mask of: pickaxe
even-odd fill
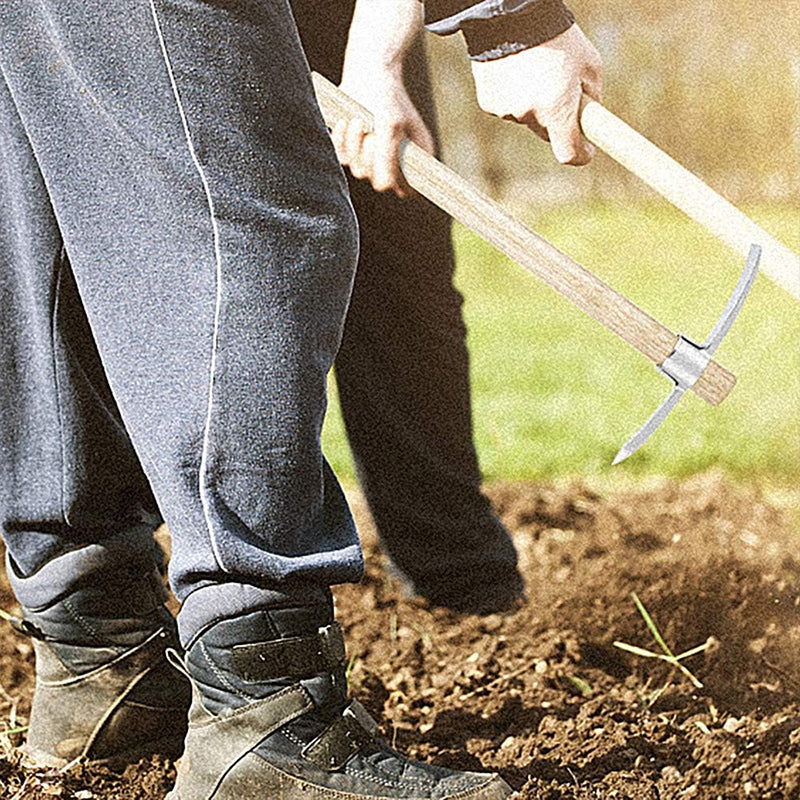
[[[401,164],[403,173],[410,186],[539,278],[646,356],[674,381],[675,387],[662,405],[618,453],[615,464],[632,454],[656,429],[688,388],[714,407],[723,401],[736,383],[736,377],[710,357],[733,322],[755,277],[760,253],[760,247],[751,248],[744,272],[724,312],[704,345],[700,346],[673,332],[526,226],[444,164],[406,139],[401,146]],[[371,114],[321,75],[314,73],[313,78],[317,97],[327,124],[331,129],[340,119],[361,118],[369,129],[372,123]],[[597,103],[587,102],[583,109],[582,121],[590,117],[592,131],[606,131],[605,115],[613,116]],[[589,138],[605,149],[601,136],[588,134]]]

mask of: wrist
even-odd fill
[[[357,94],[362,94],[366,91],[369,95],[376,96],[384,95],[388,97],[394,93],[397,87],[404,87],[402,64],[398,65],[389,63],[366,61],[358,59],[349,62],[346,60],[343,66],[340,85],[346,92],[348,87]]]
[[[343,63],[343,77],[349,75],[354,77],[360,81],[367,78],[371,81],[402,80],[404,59],[404,53],[391,51],[371,46],[348,46]]]

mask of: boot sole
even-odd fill
[[[136,763],[143,759],[158,755],[174,761],[181,757],[184,747],[184,737],[172,737],[158,740],[152,743],[115,754],[106,758],[96,759],[91,759],[81,755],[71,761],[56,756],[50,753],[23,745],[19,748],[24,766],[32,768],[62,769],[73,763],[83,763],[89,766],[96,766],[105,767],[113,771],[122,771],[128,766]]]

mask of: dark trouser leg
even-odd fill
[[[359,264],[342,346],[335,365],[345,425],[362,484],[380,536],[395,564],[412,582],[416,591],[434,602],[470,610],[497,610],[513,602],[522,589],[514,546],[480,489],[481,480],[472,435],[468,353],[466,349],[461,297],[453,285],[454,261],[449,218],[420,197],[410,201],[373,192],[366,182],[350,182],[362,237]],[[411,94],[431,126],[435,128],[424,54],[420,48],[413,49],[405,68]]]
[[[353,196],[362,231],[361,256],[342,347],[336,361],[336,374],[348,436],[369,505],[381,538],[395,564],[413,581],[414,589],[434,602],[467,609],[500,609],[521,590],[513,544],[480,489],[480,476],[472,438],[468,364],[460,296],[452,285],[453,263],[449,223],[424,201],[402,202],[393,197],[376,195],[362,184],[354,188]]]

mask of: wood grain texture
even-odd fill
[[[590,141],[731,248],[743,258],[747,257],[751,244],[759,244],[762,250],[759,269],[795,299],[800,301],[800,257],[764,230],[760,226],[663,151],[597,102],[585,98],[580,120],[584,134]]]
[[[452,170],[413,143],[405,141],[402,148],[401,160],[404,175],[411,186],[449,214],[562,295],[650,359],[659,366],[672,352],[678,339],[677,335],[529,228],[486,195],[478,190]],[[338,120],[360,117],[371,127],[372,121],[369,112],[316,72],[313,77],[318,99],[327,125],[332,128]],[[712,360],[692,390],[711,405],[718,405],[729,393],[737,381],[735,376]]]

